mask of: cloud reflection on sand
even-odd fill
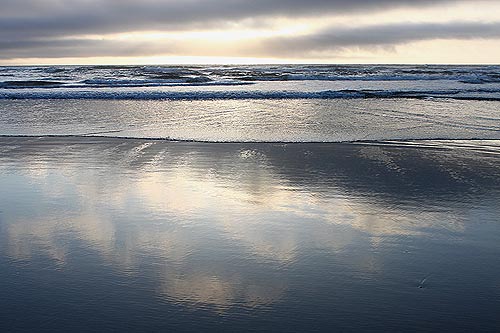
[[[495,156],[469,151],[402,148],[395,145],[286,145],[169,143],[153,141],[106,139],[18,139],[3,139],[0,146],[13,148],[0,157],[0,181],[2,185],[0,223],[1,249],[16,261],[29,261],[37,255],[49,256],[61,270],[74,254],[72,250],[77,244],[97,253],[107,264],[124,273],[140,275],[143,264],[149,263],[155,275],[156,292],[168,300],[191,306],[203,304],[222,311],[236,305],[252,307],[267,305],[280,299],[289,289],[287,279],[264,278],[290,266],[314,250],[334,256],[365,246],[375,249],[386,241],[407,237],[428,237],[435,230],[460,237],[467,227],[467,217],[471,214],[497,214],[498,205],[480,199],[498,196],[498,176],[500,172]],[[383,261],[366,254],[351,257],[345,263],[360,273],[383,270]],[[434,190],[431,179],[439,179]],[[258,268],[259,275],[252,273],[252,268]]]

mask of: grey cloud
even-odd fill
[[[456,0],[316,0],[188,0],[179,1],[141,0],[72,0],[68,1],[54,0],[0,0],[0,38],[6,40],[90,34],[114,33],[130,31],[164,29],[183,29],[191,27],[204,28],[223,25],[229,22],[237,22],[241,20],[275,16],[291,17],[373,11],[409,6],[418,7],[464,1]]]
[[[264,40],[257,47],[257,51],[262,54],[269,54],[283,56],[302,56],[308,54],[329,51],[337,51],[351,47],[364,48],[391,47],[396,45],[425,40],[446,39],[459,39],[459,40],[500,38],[500,23],[482,23],[454,22],[442,24],[417,23],[409,24],[394,24],[364,27],[360,28],[332,28],[310,35],[294,37],[281,37]]]
[[[38,57],[79,57],[102,56],[129,56],[176,55],[232,56],[304,57],[322,53],[333,54],[348,48],[361,48],[390,47],[401,44],[417,41],[439,39],[493,39],[500,38],[500,23],[479,23],[456,22],[445,24],[397,24],[373,26],[358,28],[332,28],[304,36],[270,38],[250,43],[246,43],[242,46],[230,44],[219,47],[204,48],[186,41],[175,41],[171,40],[151,42],[107,40],[82,40],[78,39],[64,40],[38,40],[0,41],[0,58],[4,59]]]
[[[173,43],[161,43],[161,45],[154,43],[108,40],[84,39],[71,39],[67,40],[30,40],[10,42],[4,42],[0,41],[0,48],[2,51],[0,54],[0,59],[47,58],[89,57],[118,57],[122,56],[126,57],[141,56],[164,55],[172,54],[183,51],[182,46],[178,46]]]

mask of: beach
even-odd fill
[[[68,1],[0,0],[0,332],[357,332],[500,332],[500,15],[500,1],[444,0],[427,1],[393,0],[324,1],[268,0],[74,0]]]
[[[495,331],[499,329],[500,243],[500,85],[496,66],[302,65],[194,66],[64,66],[0,67],[0,294],[0,329],[8,331],[302,331]]]
[[[472,330],[493,331],[498,329],[500,254],[500,144],[498,140],[420,140],[343,143],[220,143],[186,142],[134,138],[15,136],[0,138],[0,291],[0,329],[131,330],[147,331],[165,329],[184,331],[207,329],[222,331],[253,330],[291,331],[361,330]]]

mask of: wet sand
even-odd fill
[[[178,331],[209,329],[224,331],[255,330],[289,331],[366,330],[460,330],[491,331],[500,329],[500,141],[434,141],[320,144],[206,143],[79,137],[2,137],[0,147],[0,329],[147,330],[174,329]]]

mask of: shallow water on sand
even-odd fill
[[[394,99],[349,99],[327,100],[318,99],[236,100],[96,100],[0,100],[0,135],[68,135],[146,138],[165,138],[176,140],[220,142],[339,142],[365,140],[455,139],[500,139],[500,101],[462,101],[443,99]]]
[[[148,330],[171,329],[186,331],[209,329],[224,331],[255,330],[285,331],[346,330],[500,330],[500,145],[498,141],[430,141],[341,144],[188,143],[133,139],[79,138],[11,138],[0,138],[0,329],[63,330]]]

